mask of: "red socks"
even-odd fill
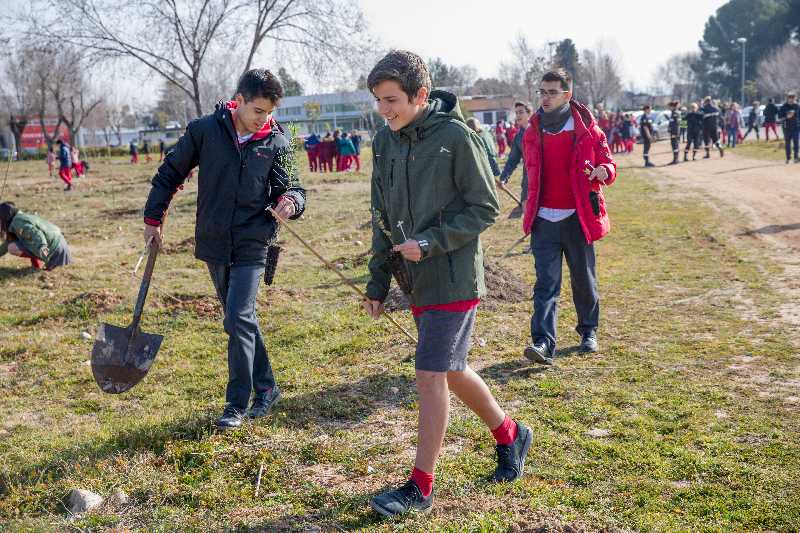
[[[420,489],[423,497],[427,497],[431,494],[433,485],[434,475],[420,470],[415,467],[412,472],[410,479],[415,482]]]
[[[26,252],[21,253],[21,257],[29,259],[32,267],[37,269],[41,269],[43,264],[41,260],[36,257],[31,255]]]
[[[509,445],[513,443],[517,435],[518,428],[516,422],[511,419],[507,414],[502,424],[491,432],[498,445]]]

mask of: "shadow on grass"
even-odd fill
[[[791,224],[786,224],[778,225],[774,224],[755,229],[745,231],[737,235],[739,236],[753,236],[759,234],[776,234],[787,231],[800,230],[800,223],[795,223]]]
[[[294,396],[284,397],[276,407],[277,412],[284,412],[287,416],[274,419],[269,425],[295,428],[328,427],[339,429],[352,427],[371,416],[377,409],[388,407],[396,407],[411,401],[414,390],[414,382],[410,377],[398,375],[374,374],[355,382],[331,386],[318,391],[313,391]]]
[[[29,266],[24,268],[0,267],[0,281],[8,279],[13,279],[31,276],[36,274],[40,272],[39,270]]]
[[[554,356],[554,365],[550,366],[538,364],[521,357],[515,360],[498,363],[484,368],[479,371],[480,375],[485,378],[491,379],[501,384],[505,384],[514,379],[526,379],[532,376],[544,373],[549,369],[553,369],[570,357],[578,355],[587,355],[580,352],[577,346],[557,350]]]
[[[53,450],[49,453],[50,459],[37,464],[7,471],[0,476],[0,498],[7,496],[14,486],[36,484],[47,471],[48,482],[53,484],[72,473],[77,465],[89,466],[102,460],[122,453],[131,456],[142,451],[149,451],[158,455],[163,453],[169,443],[176,441],[201,441],[213,433],[213,421],[218,413],[208,411],[193,413],[187,416],[156,424],[142,424],[118,430],[110,437],[101,441],[89,439],[61,449]],[[275,427],[300,428],[316,428],[325,427],[339,429],[352,427],[366,419],[378,409],[410,402],[414,387],[411,378],[400,375],[376,374],[351,383],[344,383],[292,396],[284,397],[276,407],[276,412],[288,415],[268,418],[264,425]],[[57,513],[64,512],[60,501],[52,500],[45,511]]]

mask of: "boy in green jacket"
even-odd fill
[[[0,243],[0,258],[7,253],[20,257],[30,259],[32,267],[39,269],[43,266],[48,270],[71,263],[71,257],[70,250],[59,228],[41,217],[19,211],[13,202],[0,203],[0,236],[4,239]]]
[[[372,257],[369,264],[370,276],[364,308],[375,320],[380,316],[390,283],[390,254],[401,254],[409,282],[409,296],[419,335],[415,363],[419,408],[418,439],[415,464],[409,480],[397,489],[374,496],[370,506],[385,517],[413,511],[427,511],[432,507],[434,470],[448,423],[450,390],[484,421],[495,437],[498,464],[492,478],[496,481],[513,481],[521,476],[532,437],[530,428],[506,416],[483,381],[466,363],[479,299],[485,294],[483,258],[479,235],[495,222],[499,208],[492,174],[480,138],[465,125],[454,95],[443,91],[432,91],[428,68],[420,57],[408,51],[393,51],[380,60],[368,77],[368,85],[388,126],[378,131],[373,142],[372,210],[373,214]]]

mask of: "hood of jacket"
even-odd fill
[[[457,96],[449,92],[441,90],[434,90],[430,94],[426,107],[419,117],[410,124],[398,131],[393,133],[408,137],[413,141],[419,140],[443,124],[455,119],[463,123],[465,122],[462,114],[461,114]]]

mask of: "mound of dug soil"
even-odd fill
[[[164,246],[164,253],[170,254],[187,252],[188,251],[193,251],[196,243],[194,237],[190,237],[177,243],[166,243]]]
[[[221,307],[217,298],[209,295],[174,294],[173,298],[165,298],[161,300],[161,305],[168,310],[174,312],[189,311],[195,314],[199,318],[218,319],[222,317],[222,312]]]
[[[82,314],[90,316],[95,316],[100,313],[106,312],[115,307],[121,302],[123,298],[107,289],[101,289],[101,290],[82,293],[64,302],[69,313]]]
[[[488,309],[495,309],[500,303],[514,303],[529,302],[532,293],[530,285],[510,271],[496,264],[485,264],[485,281],[487,289],[487,294],[481,302],[482,307]],[[386,311],[409,310],[410,304],[405,294],[398,287],[392,286],[384,304]]]

